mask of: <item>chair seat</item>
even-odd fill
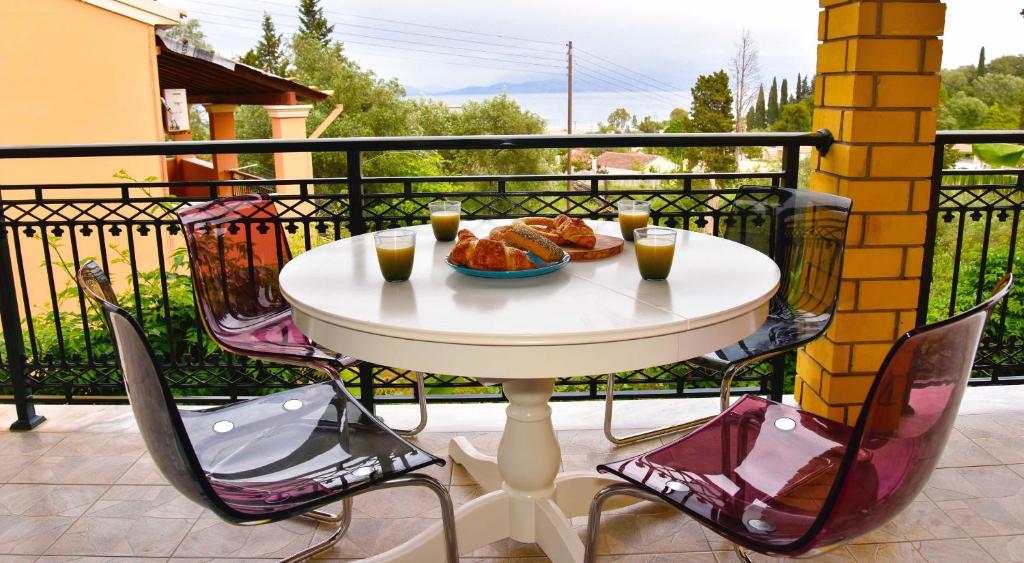
[[[290,361],[304,366],[312,361],[332,365],[336,367],[346,367],[359,363],[357,359],[348,356],[327,351],[312,343],[299,329],[294,323],[291,316],[291,309],[287,309],[254,326],[238,332],[218,331],[214,335],[222,346],[240,355],[275,361]]]
[[[722,371],[734,364],[760,358],[766,358],[799,347],[816,338],[824,331],[830,321],[830,314],[817,315],[800,310],[794,311],[773,302],[770,312],[765,322],[751,335],[735,343],[713,352],[687,361],[710,370]]]
[[[214,491],[227,506],[237,512],[259,519],[283,517],[328,503],[357,489],[432,465],[441,465],[445,462],[401,438],[365,410],[333,381],[303,387],[219,408],[200,411],[180,411],[200,464]]]
[[[852,429],[846,425],[755,396],[745,396],[725,412],[704,426],[672,443],[633,458],[599,466],[597,470],[615,474],[652,492],[738,544],[763,550],[767,547],[784,551],[807,534],[821,510],[851,437]]]

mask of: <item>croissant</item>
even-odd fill
[[[582,219],[578,218],[572,218],[564,214],[560,214],[554,219],[553,226],[553,230],[564,239],[577,246],[590,249],[594,248],[596,244],[596,237],[592,228],[586,225]]]
[[[511,271],[535,269],[537,265],[529,259],[527,253],[521,250],[509,247],[498,241],[486,239],[481,240],[467,230],[458,232],[458,241],[450,253],[449,258],[452,263],[474,269],[494,271]]]

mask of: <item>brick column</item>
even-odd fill
[[[939,76],[945,8],[939,0],[920,0],[915,2],[820,0],[819,39],[815,96],[814,129],[829,128],[837,141],[826,157],[813,156],[816,169],[811,178],[812,189],[850,197],[853,202],[837,316],[826,336],[798,353],[796,398],[806,410],[853,424],[878,367],[897,336],[914,326],[922,265],[940,83]]]
[[[278,105],[265,107],[270,117],[272,126],[272,135],[274,139],[307,139],[306,121],[312,105]],[[275,170],[275,178],[280,179],[292,178],[303,179],[313,178],[313,170],[311,153],[293,153],[278,153],[274,154]],[[299,194],[299,185],[278,185],[277,193]]]

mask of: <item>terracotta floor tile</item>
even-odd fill
[[[977,543],[995,560],[1004,563],[1024,563],[1024,535],[1018,535],[1016,536],[1008,536],[986,537],[976,538]]]
[[[82,456],[132,456],[137,457],[145,452],[145,445],[140,435],[136,434],[96,433],[76,433],[73,439],[62,441],[46,452],[47,456],[61,456],[65,457]]]
[[[66,486],[52,485],[8,484],[0,487],[0,515],[6,516],[61,517],[76,518],[86,512],[107,490],[107,486],[101,485]]]
[[[302,550],[310,544],[316,529],[316,523],[309,520],[297,519],[257,526],[238,526],[213,518],[202,517],[194,524],[173,554],[176,557],[253,558],[283,558]]]
[[[60,433],[54,434],[31,431],[33,432],[6,432],[0,433],[0,452],[25,456],[38,456],[42,455],[62,441],[67,434]]]
[[[321,554],[319,558],[332,559],[360,559],[381,553],[411,538],[435,522],[437,520],[422,518],[401,518],[389,519],[355,518],[342,540],[329,550]],[[314,541],[322,541],[336,530],[333,525],[321,523],[314,536]]]
[[[167,485],[168,483],[156,466],[152,459],[147,453],[140,458],[117,480],[117,484],[132,485]]]
[[[1001,413],[997,414],[959,415],[954,427],[967,437],[972,439],[1005,436],[1024,436],[1024,413]]]
[[[946,467],[961,467],[991,465],[1001,465],[1000,461],[989,453],[979,445],[964,436],[954,429],[937,466],[941,468]]]
[[[196,520],[204,509],[183,496],[172,487],[166,486],[113,485],[86,513],[91,516],[117,518],[130,518],[143,517]]]
[[[138,459],[138,455],[132,456],[74,456],[68,457],[44,455],[38,458],[9,480],[12,483],[80,484],[114,484],[131,466]]]
[[[978,438],[973,441],[986,451],[986,452],[1004,464],[1019,464],[1024,463],[1024,436],[997,436],[999,437]]]
[[[0,462],[0,483],[5,483],[11,480],[34,462],[40,456],[32,455],[20,455],[3,452],[2,464]]]
[[[105,517],[87,514],[78,519],[47,551],[47,555],[100,555],[150,557],[169,557],[190,529],[194,521],[190,519],[179,519],[146,517],[118,518]]]
[[[946,513],[937,505],[927,500],[915,501],[894,519],[875,530],[851,542],[857,544],[891,543],[935,539],[962,538],[970,535],[957,525],[957,520]]]
[[[968,561],[972,563],[994,562],[995,560],[978,544],[973,539],[966,538],[962,539],[952,539],[928,541],[922,541],[917,546],[918,552],[930,563],[963,563]]]
[[[36,563],[162,563],[166,562],[166,558],[148,558],[126,557],[64,556],[43,556],[36,560]]]
[[[30,517],[25,516],[0,516],[0,554],[42,555],[51,544],[75,522],[75,518],[59,516]]]
[[[982,498],[940,502],[936,504],[947,514],[971,537],[978,537],[1002,535],[1017,535],[1024,534],[1024,496],[1000,498]]]
[[[915,548],[912,543],[888,543],[884,544],[861,544],[848,546],[849,551],[858,563],[891,563],[895,562],[906,563],[926,563],[927,561]]]
[[[995,498],[1019,495],[1024,491],[1024,478],[1005,466],[981,466],[977,467],[947,468],[936,469],[923,492],[932,501],[958,500],[970,498]]]

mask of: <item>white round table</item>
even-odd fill
[[[631,242],[620,255],[594,262],[575,262],[554,273],[531,278],[500,280],[470,277],[456,272],[443,262],[454,243],[436,242],[428,225],[418,226],[414,268],[409,282],[386,283],[379,272],[372,235],[362,235],[321,246],[296,257],[281,271],[280,284],[299,328],[314,342],[376,364],[417,371],[471,377],[501,383],[510,404],[497,458],[480,454],[465,438],[454,438],[449,452],[489,493],[461,507],[456,514],[461,554],[505,538],[537,543],[554,563],[582,561],[583,547],[568,519],[586,514],[593,493],[616,479],[591,472],[557,473],[561,463],[560,451],[550,419],[550,399],[556,377],[594,375],[645,368],[679,362],[717,349],[751,334],[766,318],[768,302],[778,287],[780,273],[774,262],[759,252],[734,242],[698,233],[679,230],[672,273],[663,283],[641,280]],[[371,560],[421,562],[443,560],[443,542],[439,523],[405,543]],[[462,226],[482,237],[503,221],[465,221]],[[587,222],[599,233],[619,236],[616,222]]]

